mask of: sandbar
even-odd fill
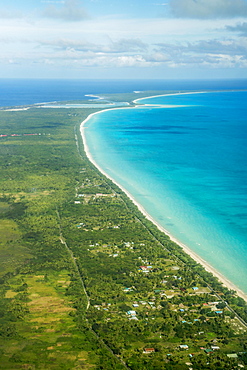
[[[26,107],[22,108],[17,108],[3,109],[1,110],[6,112],[9,111],[14,111],[12,112],[17,111],[25,111],[30,109],[30,107]]]

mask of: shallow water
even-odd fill
[[[141,107],[130,109],[118,109],[104,112],[94,116],[87,123],[86,135],[89,148],[96,162],[113,178],[127,189],[155,220],[179,240],[197,253],[243,291],[247,292],[247,148],[246,144],[247,132],[247,92],[218,92],[202,94],[180,95],[146,99],[138,103],[171,104],[174,108]],[[179,105],[186,105],[186,107],[175,107]]]

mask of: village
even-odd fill
[[[96,180],[87,178],[77,190],[73,208],[73,224],[70,229],[77,228],[78,237],[73,231],[73,241],[88,240],[88,245],[81,245],[80,250],[76,248],[79,258],[84,248],[82,271],[87,277],[84,281],[90,300],[90,304],[87,314],[88,319],[96,333],[107,342],[116,354],[125,360],[136,351],[143,356],[163,356],[166,364],[175,361],[180,361],[193,370],[193,359],[202,356],[214,358],[220,356],[230,359],[237,359],[239,368],[244,366],[242,360],[243,350],[238,346],[233,345],[235,336],[243,334],[246,328],[228,307],[221,292],[213,288],[198,274],[179,260],[170,254],[153,238],[142,231],[140,241],[140,230],[136,231],[140,226],[134,217],[122,212],[116,217],[114,209],[122,204],[121,196]],[[123,239],[124,231],[128,222],[128,233],[133,238]],[[131,345],[126,346],[128,336],[132,338]],[[114,216],[109,218],[106,210]],[[120,335],[117,328],[122,328]],[[81,215],[77,219],[76,214]]]

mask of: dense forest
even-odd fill
[[[82,121],[96,109],[45,109],[32,107],[21,111],[0,110],[0,163],[1,167],[0,190],[0,369],[129,369],[133,370],[146,369],[243,369],[247,363],[247,347],[246,334],[247,306],[244,300],[226,288],[211,274],[207,272],[145,217],[121,190],[94,167],[85,155],[79,129]]]

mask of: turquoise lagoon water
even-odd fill
[[[105,172],[130,192],[152,217],[171,234],[203,258],[239,288],[247,293],[247,147],[247,91],[233,91],[231,92],[213,92],[154,97],[139,101],[139,104],[162,104],[166,107],[143,107],[115,109],[101,112],[87,121],[85,133],[89,149],[94,159]]]

